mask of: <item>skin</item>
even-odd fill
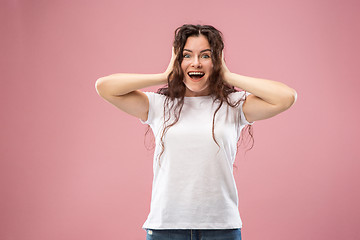
[[[228,84],[244,90],[251,93],[247,98],[243,106],[244,115],[249,122],[270,118],[286,110],[294,104],[298,95],[295,90],[280,82],[264,79],[245,76],[233,73],[226,66],[223,54],[222,63],[222,72],[224,79]],[[95,87],[99,95],[112,104],[123,111],[144,121],[148,120],[149,102],[147,97],[140,89],[157,85],[163,85],[167,83],[167,77],[172,70],[172,67],[176,57],[173,50],[170,62],[165,72],[158,74],[132,74],[124,73],[114,74],[100,78],[96,82]],[[207,59],[202,58],[202,50],[209,48],[209,44],[207,40],[203,35],[198,37],[189,37],[185,48],[192,51],[190,58],[187,57],[181,66],[185,74],[192,70],[199,70],[204,71],[206,75],[202,81],[195,83],[190,80],[186,74],[184,81],[187,87],[186,96],[200,96],[207,95],[207,80],[212,68]]]
[[[211,57],[211,50],[210,45],[206,37],[201,35],[198,37],[189,37],[186,42],[183,53],[183,60],[181,66],[185,76],[184,81],[186,88],[185,97],[191,97],[209,95],[209,82],[208,78],[212,73],[213,65]],[[204,77],[199,80],[194,80],[187,74],[193,71],[200,71],[205,73]]]

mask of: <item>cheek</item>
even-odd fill
[[[213,71],[214,65],[211,63],[209,66],[209,72],[212,73]]]
[[[184,70],[184,63],[180,63],[182,64],[180,65],[182,70]]]
[[[208,61],[206,65],[209,70],[212,70],[214,66],[213,62],[211,61],[209,61],[209,63]]]
[[[186,65],[183,61],[180,66],[181,66],[182,71],[185,73],[186,67]]]
[[[189,66],[189,63],[183,61],[181,64],[181,68],[183,72],[184,76],[186,73],[186,71]]]

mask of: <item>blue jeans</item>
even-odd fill
[[[145,229],[147,233],[146,240],[241,240],[241,228],[235,229],[191,229],[187,230],[179,229]]]

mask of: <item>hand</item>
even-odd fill
[[[166,77],[168,77],[168,75],[172,72],[174,63],[176,59],[177,56],[176,55],[174,51],[174,47],[172,47],[172,56],[169,64],[165,72],[163,73],[167,76]]]
[[[224,51],[222,51],[222,63],[221,72],[225,81],[226,81],[226,75],[230,73],[230,71],[227,67],[224,59]]]

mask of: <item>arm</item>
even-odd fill
[[[282,83],[270,80],[263,79],[244,76],[233,73],[231,73],[225,64],[224,57],[222,61],[223,62],[222,69],[224,79],[229,85],[237,87],[249,92],[253,94],[248,96],[244,103],[243,108],[244,114],[246,118],[249,122],[265,119],[272,117],[286,110],[292,106],[296,102],[297,94],[295,90]]]
[[[124,73],[114,74],[100,78],[96,81],[95,86],[97,93],[104,99],[123,111],[144,121],[146,121],[148,116],[149,106],[149,102],[147,96],[142,92],[138,90],[147,87],[157,85],[166,84],[168,76],[172,70],[173,65],[175,56],[173,51],[172,56],[170,63],[168,67],[164,73],[156,74],[130,74]]]

